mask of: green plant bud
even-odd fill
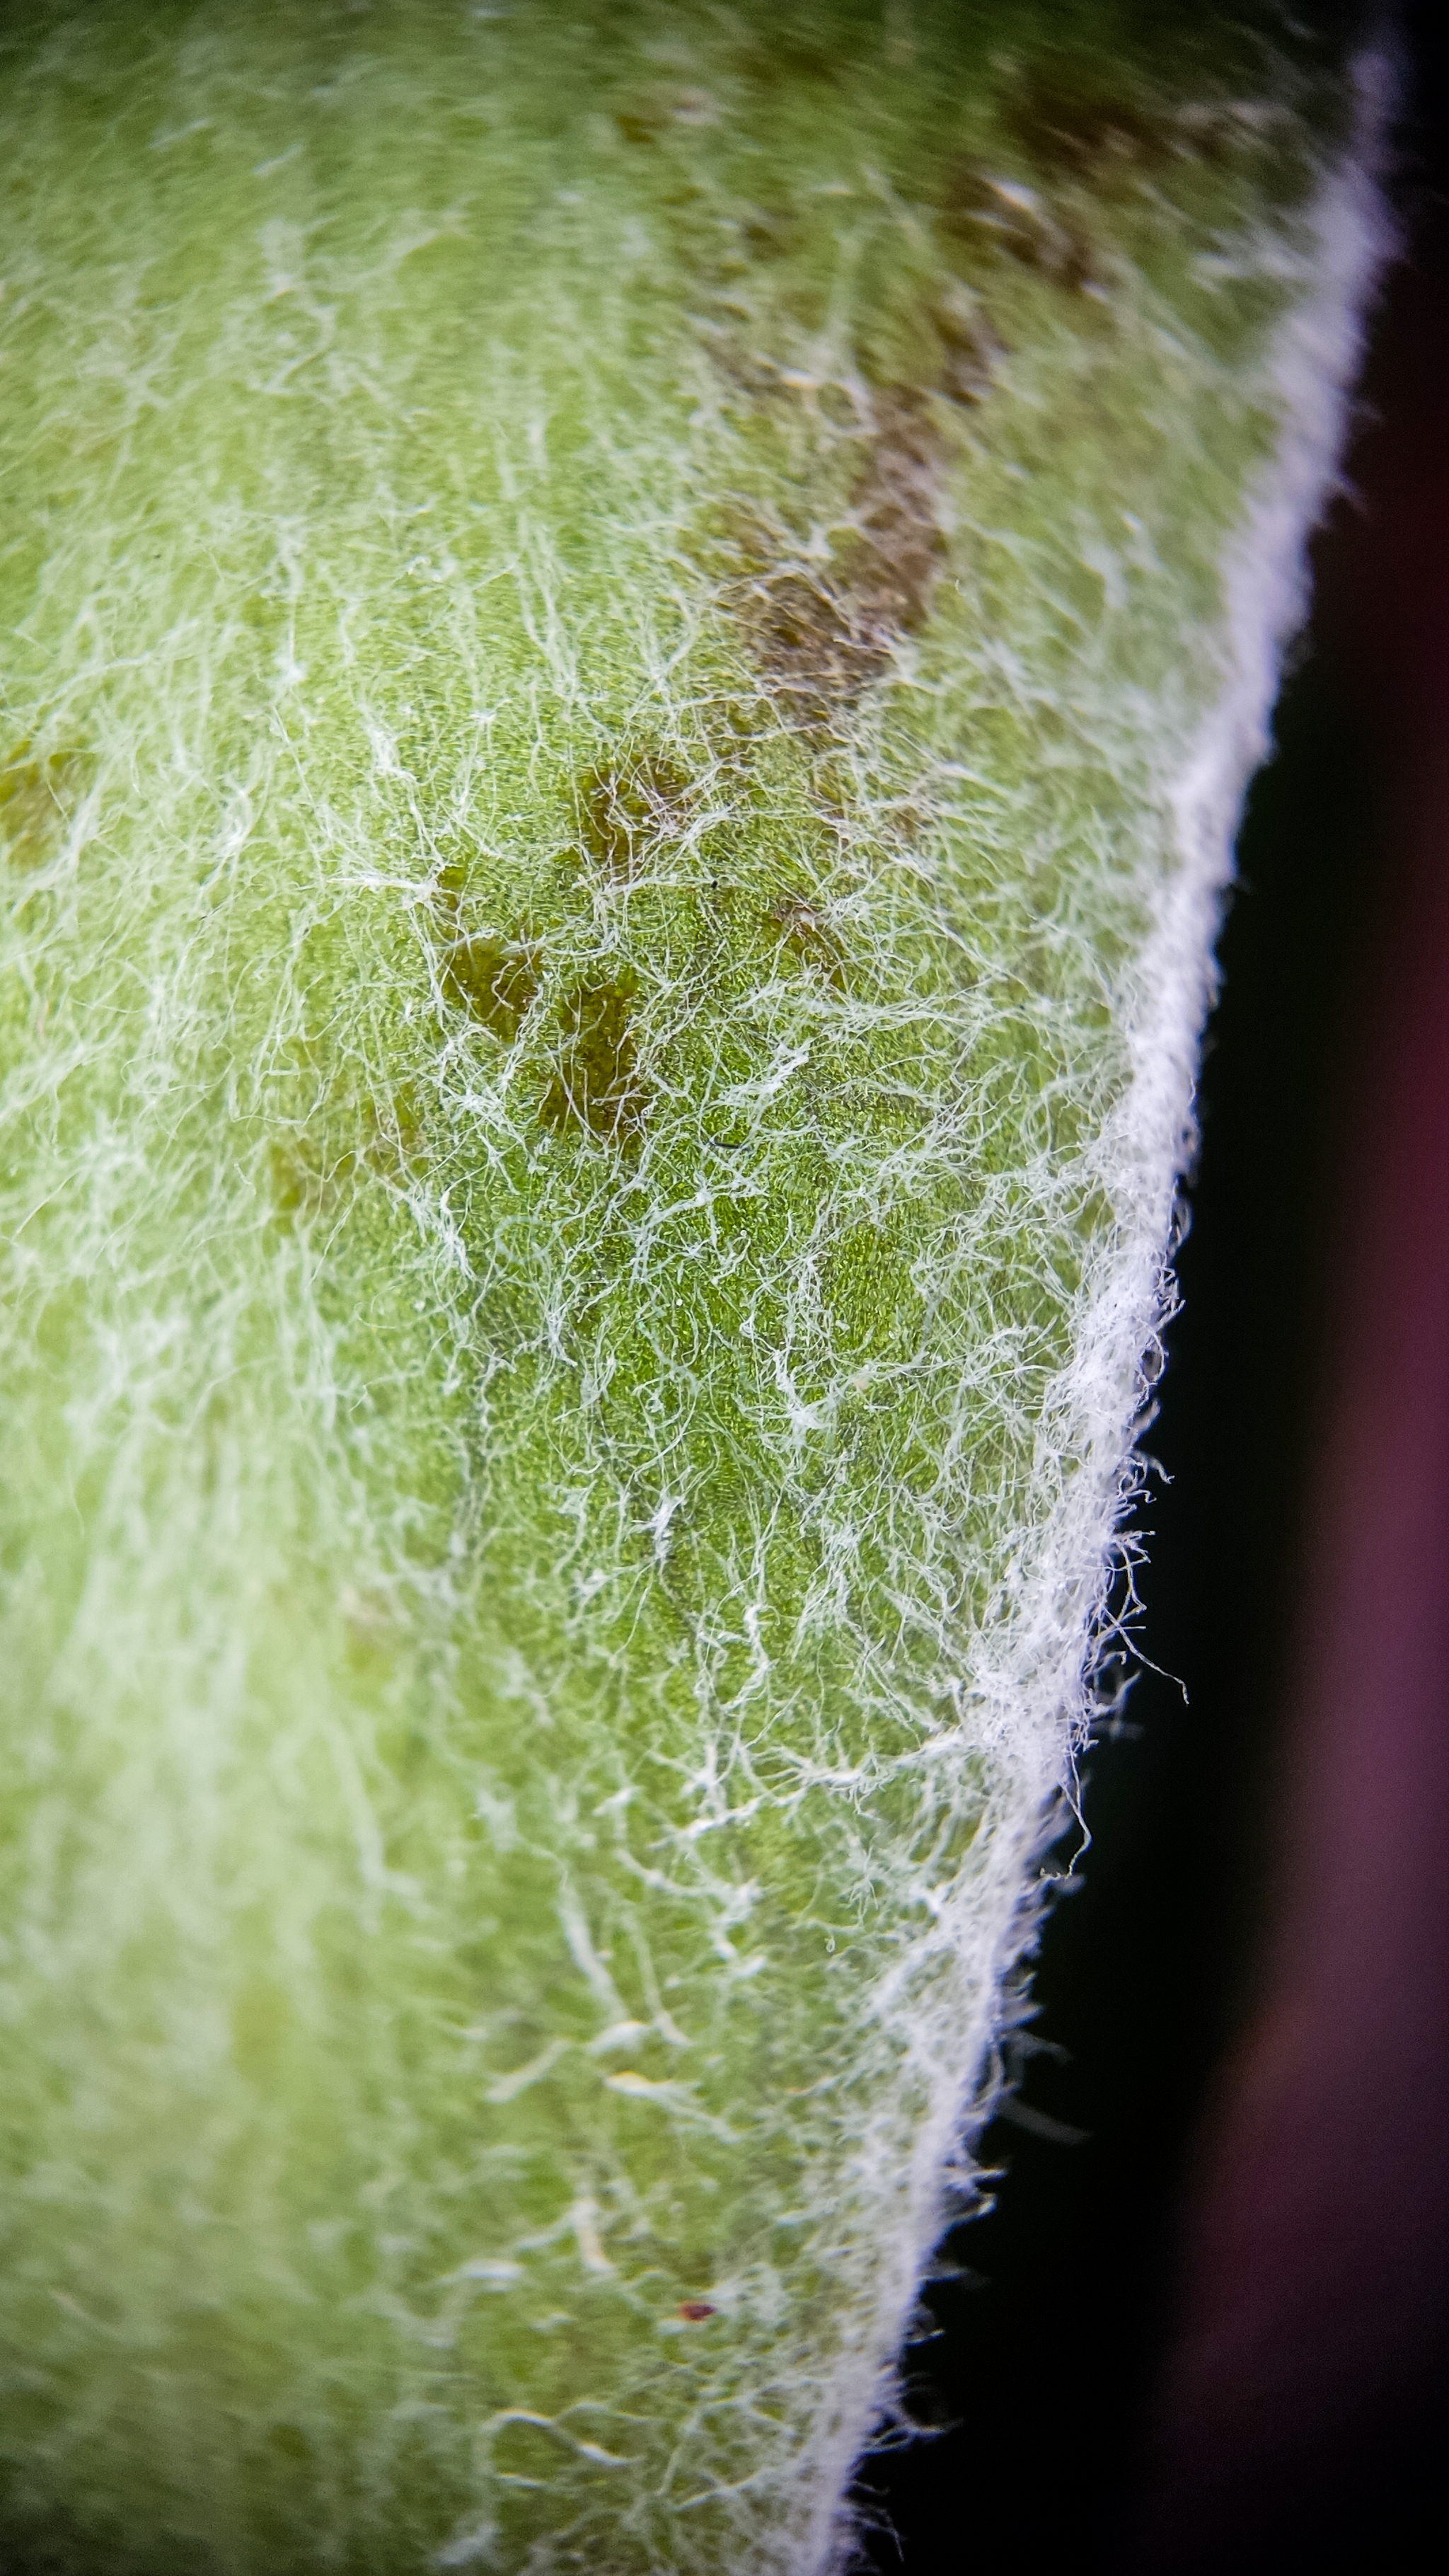
[[[391,2576],[469,2566],[513,2576],[805,2576],[844,2562],[850,2466],[893,2403],[892,2367],[953,2196],[1075,1743],[1163,1282],[1218,886],[1334,447],[1379,225],[1361,163],[1378,77],[1271,10],[904,0],[67,5],[12,12],[0,41],[0,1027],[5,1213],[0,1520],[0,2553],[58,2576]]]

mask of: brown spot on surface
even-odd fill
[[[1050,208],[1036,190],[1016,179],[986,170],[978,161],[958,162],[948,181],[942,208],[943,227],[960,238],[992,250],[1068,289],[1082,289],[1094,283],[1089,248],[1077,230]]]
[[[716,2314],[717,2310],[711,2302],[701,2299],[685,2299],[679,2303],[677,2313],[682,2320],[689,2323],[697,2323],[705,2321]]]
[[[791,79],[803,83],[834,83],[843,65],[838,48],[806,30],[777,25],[768,35],[746,38],[737,49],[735,60],[740,75],[771,90]]]
[[[577,985],[561,1007],[564,1042],[539,1112],[542,1122],[559,1133],[581,1127],[600,1140],[627,1147],[637,1144],[643,1125],[648,1099],[637,1069],[637,1053],[631,1026],[634,986],[627,974],[614,978],[587,978]]]
[[[635,144],[657,144],[673,126],[695,128],[713,123],[719,112],[716,101],[706,92],[695,87],[665,87],[634,93],[614,110],[614,123],[625,141]]]
[[[645,94],[614,110],[614,122],[623,140],[636,144],[648,144],[656,142],[670,120],[668,105],[658,97]]]
[[[890,655],[873,636],[861,630],[836,582],[828,576],[784,570],[765,574],[743,601],[744,624],[754,656],[772,684],[773,694],[797,721],[809,727],[827,720],[834,706],[847,702],[886,668]]]
[[[782,935],[782,941],[803,960],[820,968],[834,988],[844,991],[846,982],[844,962],[838,947],[815,907],[803,897],[792,896],[784,899],[772,908],[770,919]]]
[[[651,845],[679,830],[687,783],[671,763],[657,755],[647,754],[594,767],[580,780],[577,793],[581,843],[587,856],[606,872],[619,877],[631,875]]]
[[[1005,103],[1002,119],[1010,136],[1041,166],[1084,177],[1102,177],[1113,164],[1126,168],[1164,159],[1170,145],[1162,123],[1126,101],[1109,96],[1093,84],[1089,75],[1075,82],[1067,71],[1035,68]]]
[[[511,1046],[539,988],[533,953],[528,947],[482,936],[459,940],[446,950],[441,962],[442,982],[449,999],[468,1011],[494,1036]]]
[[[738,229],[746,254],[755,261],[770,262],[787,254],[797,243],[799,232],[799,217],[792,209],[783,211],[751,205],[745,208],[738,219]]]
[[[705,325],[707,353],[732,393],[743,397],[752,404],[778,396],[782,390],[779,372],[773,362],[756,357],[724,326],[711,322]]]
[[[995,365],[1002,353],[1002,345],[977,301],[960,284],[953,284],[934,302],[930,318],[942,349],[940,390],[956,403],[975,404],[984,400],[991,387]]]
[[[875,424],[868,467],[853,496],[852,514],[856,537],[846,567],[853,608],[879,635],[888,629],[912,632],[923,622],[943,542],[934,507],[940,467],[940,445],[920,396],[907,387],[894,387],[875,398]]]
[[[909,387],[890,386],[875,396],[866,462],[851,497],[849,525],[830,563],[817,572],[792,566],[763,571],[745,590],[739,604],[748,640],[772,687],[803,725],[818,726],[889,668],[896,639],[922,624],[943,545],[934,502],[940,469],[940,444],[921,395]]]

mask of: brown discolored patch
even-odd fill
[[[718,2314],[712,2302],[701,2299],[692,2298],[679,2301],[677,2315],[686,2323],[701,2323]]]
[[[923,623],[943,543],[934,505],[941,464],[940,445],[921,396],[908,387],[893,387],[876,396],[869,464],[852,498],[853,545],[845,566],[853,611],[879,635],[889,630],[913,632]]]
[[[763,573],[739,602],[746,636],[754,657],[771,684],[776,703],[798,723],[809,728],[827,721],[834,707],[847,703],[886,667],[889,657],[877,640],[859,629],[835,580],[786,568]]]
[[[738,216],[737,230],[744,249],[750,260],[769,263],[788,254],[797,245],[800,229],[799,217],[794,211],[749,205]]]
[[[843,992],[846,986],[845,963],[839,948],[816,908],[803,897],[791,896],[783,899],[772,908],[769,919],[781,935],[782,944],[792,950],[801,960],[819,968],[834,988]]]
[[[700,326],[707,353],[729,390],[726,399],[737,395],[752,405],[780,396],[782,390],[780,374],[773,362],[753,355],[730,329],[709,320]]]
[[[843,69],[843,58],[837,46],[806,28],[795,29],[777,25],[768,36],[746,37],[735,51],[735,65],[738,75],[771,91],[787,81],[834,84]]]
[[[742,590],[737,603],[748,642],[777,699],[806,727],[820,726],[889,668],[898,636],[915,631],[925,619],[943,542],[934,507],[942,453],[922,395],[907,386],[889,386],[875,396],[866,463],[851,496],[848,529],[829,564],[817,572],[792,566],[764,570]]]
[[[26,871],[43,865],[63,821],[65,790],[74,783],[79,766],[78,754],[67,751],[38,754],[27,740],[19,744],[0,769],[0,843],[12,864]]]
[[[586,978],[568,995],[561,1008],[563,1044],[538,1114],[544,1124],[559,1133],[581,1127],[600,1140],[626,1148],[636,1145],[642,1132],[648,1099],[637,1069],[637,1054],[631,1024],[635,987],[626,972],[615,978]]]
[[[502,1043],[512,1045],[539,989],[534,954],[526,945],[479,936],[459,940],[447,948],[441,960],[441,977],[447,998],[466,1010]]]
[[[656,144],[674,127],[695,128],[715,123],[719,113],[717,102],[706,91],[693,87],[663,86],[634,93],[614,110],[614,122],[624,141],[634,144]]]
[[[995,367],[1003,353],[1002,343],[978,303],[961,284],[952,284],[936,300],[929,315],[942,351],[939,388],[951,401],[972,405],[982,402],[991,389]]]
[[[1024,77],[1002,107],[1003,124],[1011,137],[1040,167],[1073,176],[1101,179],[1115,166],[1123,170],[1163,161],[1171,147],[1166,125],[1127,101],[1106,94],[1086,71],[1076,79],[1065,66],[1050,70],[1039,65]]]
[[[1017,179],[989,171],[975,160],[957,162],[948,180],[941,205],[944,230],[981,248],[990,249],[1070,290],[1081,290],[1094,284],[1090,248],[1077,229],[1049,207],[1039,192]]]
[[[679,832],[688,782],[670,762],[655,754],[643,754],[591,768],[578,783],[577,796],[580,841],[585,854],[606,873],[622,878],[632,874],[652,844]]]
[[[636,96],[624,105],[614,110],[614,122],[624,141],[635,144],[650,144],[657,141],[669,122],[668,104],[656,94],[645,93]]]

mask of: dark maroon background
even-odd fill
[[[1152,2576],[1203,2568],[1394,2568],[1440,2554],[1439,2451],[1449,2451],[1449,204],[1445,139],[1449,7],[1411,12],[1414,86],[1395,185],[1409,244],[1378,313],[1351,473],[1358,497],[1335,508],[1316,547],[1317,606],[1239,842],[1240,887],[1223,937],[1224,994],[1208,1043],[1184,1298],[1150,1447],[1169,1477],[1148,1498],[1142,1649],[1187,1686],[1144,1671],[1122,1732],[1092,1757],[1085,1808],[1095,1845],[1044,1933],[1022,2090],[985,2140],[1003,2175],[993,2213],[961,2231],[952,2252],[971,2274],[932,2293],[939,2335],[915,2348],[918,2412],[950,2429],[873,2469],[866,2492],[895,2522],[873,2563],[929,2576],[1014,2558]]]

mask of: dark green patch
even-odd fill
[[[27,740],[19,744],[0,770],[0,843],[11,863],[25,871],[42,865],[64,818],[64,794],[73,783],[79,764],[78,755],[67,750],[38,755]]]
[[[626,972],[613,979],[587,978],[579,983],[561,1006],[563,1044],[538,1114],[544,1124],[560,1134],[581,1127],[600,1140],[624,1147],[637,1144],[644,1122],[648,1098],[639,1075],[631,1019],[636,987]]]
[[[439,914],[452,920],[459,919],[463,899],[466,895],[469,871],[463,861],[455,859],[446,864],[437,874],[434,902]]]
[[[269,1154],[272,1201],[277,1216],[285,1222],[329,1217],[337,1212],[357,1171],[357,1156],[350,1150],[332,1154],[311,1137],[299,1135],[272,1143]]]
[[[505,1044],[512,1044],[538,992],[538,981],[533,952],[525,945],[480,936],[458,940],[445,951],[440,965],[445,994]]]
[[[370,1179],[396,1190],[406,1188],[427,1162],[427,1136],[422,1102],[411,1085],[404,1083],[388,1095],[357,1097],[335,1096],[323,1104],[313,1095],[312,1108],[298,1112],[295,1123],[271,1141],[268,1150],[270,1194],[274,1216],[284,1224],[339,1219]],[[294,1040],[283,1053],[297,1071],[308,1069],[314,1059],[311,1040]]]
[[[403,1187],[424,1168],[427,1158],[427,1137],[423,1110],[418,1095],[410,1085],[403,1085],[384,1105],[369,1097],[362,1112],[363,1157],[369,1167],[390,1183]]]
[[[618,877],[630,876],[652,846],[678,834],[688,783],[672,764],[658,755],[644,754],[591,768],[578,783],[577,796],[580,841],[586,855],[605,872]]]

